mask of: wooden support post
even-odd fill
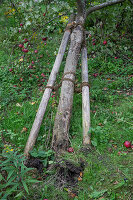
[[[87,86],[88,80],[88,72],[87,55],[87,50],[85,44],[82,49],[82,116],[83,132],[83,145],[90,145],[91,143],[90,135],[88,135],[88,132],[90,128],[90,106],[89,89],[89,83]]]
[[[46,109],[48,103],[52,90],[51,88],[46,88],[43,95],[41,102],[39,106],[39,108],[34,121],[30,134],[25,147],[24,153],[27,158],[29,155],[29,151],[32,150],[37,138],[38,134]],[[56,79],[57,74],[59,70],[65,51],[69,38],[70,34],[71,34],[71,30],[67,28],[65,32],[59,49],[54,65],[49,78],[47,86],[49,86],[53,87]],[[72,15],[68,23],[71,23],[74,19],[74,15]]]

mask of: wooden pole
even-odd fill
[[[85,44],[82,49],[82,116],[83,132],[83,145],[90,145],[91,143],[90,135],[88,135],[88,132],[90,128],[90,106],[89,89],[89,83],[87,86],[88,80],[88,72],[87,55],[87,50]]]
[[[43,95],[41,102],[39,106],[39,108],[34,121],[30,134],[25,147],[24,153],[27,158],[29,155],[29,151],[32,150],[37,138],[38,134],[46,109],[48,103],[52,90],[51,88],[46,88]],[[69,38],[70,34],[71,34],[71,30],[67,28],[65,32],[59,49],[54,65],[52,70],[48,81],[47,86],[49,86],[53,87],[56,79],[57,74],[59,70],[65,51]],[[74,15],[72,15],[68,23],[71,23],[74,19]]]

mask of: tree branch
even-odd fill
[[[133,0],[129,0],[132,5],[133,5]]]
[[[88,9],[86,13],[86,17],[85,18],[91,13],[97,10],[99,10],[108,6],[109,6],[119,3],[126,1],[124,0],[111,0],[113,1],[109,1],[95,6]]]

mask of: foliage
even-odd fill
[[[34,150],[30,151],[30,155],[36,158],[40,158],[42,161],[45,168],[46,166],[47,168],[48,164],[52,164],[53,163],[54,155],[53,157],[54,152],[51,150],[46,151],[33,149]]]
[[[2,192],[0,193],[1,197],[1,199],[7,199],[8,196],[13,196],[13,198],[18,198],[19,196],[19,199],[25,196],[25,192],[29,194],[29,192],[27,184],[31,183],[35,183],[40,182],[36,180],[31,178],[28,174],[28,172],[32,170],[32,168],[27,168],[24,164],[25,159],[23,155],[19,155],[17,151],[14,151],[14,149],[7,145],[4,145],[4,149],[1,154],[2,160],[1,165],[0,163],[1,173],[0,175],[1,179],[1,190]],[[6,190],[6,194],[5,192]]]

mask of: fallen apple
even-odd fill
[[[45,77],[45,74],[43,73],[40,75],[43,77]]]
[[[131,142],[130,141],[126,141],[125,140],[124,145],[126,148],[130,148],[131,146]]]
[[[29,69],[33,69],[33,66],[31,65],[29,65]]]
[[[28,39],[26,37],[24,40],[24,43],[27,43],[28,41]]]
[[[106,39],[104,42],[103,40],[103,44],[106,45],[107,43]]]
[[[33,51],[36,53],[38,53],[38,50]]]
[[[73,153],[74,152],[74,148],[70,147],[69,147],[67,151],[70,153]]]
[[[98,76],[98,73],[94,73],[93,76],[96,77]]]
[[[42,82],[45,82],[45,79],[42,79]]]
[[[45,41],[47,40],[47,37],[43,37],[42,40]]]
[[[22,48],[23,46],[23,44],[19,44],[19,47]]]
[[[25,48],[21,50],[24,52],[27,53],[28,51],[29,50]]]
[[[23,26],[22,22],[21,24],[20,22],[20,26]]]
[[[21,83],[23,80],[23,78],[20,78]]]

